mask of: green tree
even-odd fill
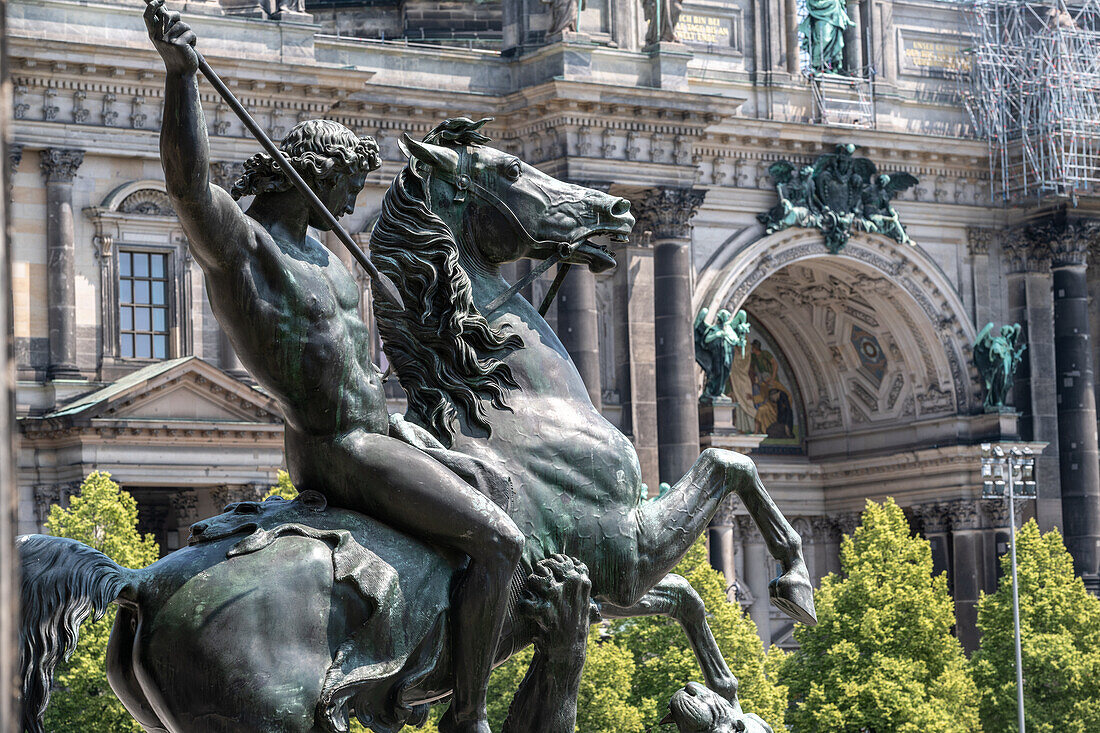
[[[277,481],[264,496],[262,500],[277,496],[287,500],[292,500],[298,496],[298,491],[292,482],[288,472],[281,469],[277,471]]]
[[[786,688],[765,672],[765,656],[755,624],[737,605],[727,600],[725,577],[709,565],[705,540],[700,540],[690,550],[674,571],[686,578],[701,596],[708,610],[708,621],[725,659],[739,682],[739,697],[745,710],[759,715],[776,729],[780,728],[786,706]],[[619,626],[614,636],[616,644],[630,651],[636,664],[631,701],[637,709],[655,708],[659,719],[673,694],[690,681],[703,682],[696,660],[680,624],[665,618],[628,619]]]
[[[86,621],[81,627],[79,643],[70,660],[59,666],[55,679],[55,687],[45,720],[46,730],[70,733],[141,733],[141,727],[134,721],[111,691],[106,678],[105,663],[106,648],[115,615],[113,606],[99,622]],[[151,535],[141,536],[137,530],[137,503],[113,481],[108,473],[94,472],[85,479],[78,493],[71,498],[68,509],[52,506],[45,528],[50,535],[76,539],[97,549],[121,565],[132,568],[144,567],[158,559],[159,549]]]
[[[1072,559],[1057,530],[1042,534],[1033,519],[1017,533],[1017,559],[1025,702],[1026,727],[1029,733],[1082,733],[1100,730],[1100,600],[1087,592],[1080,578],[1074,575]],[[1002,557],[1003,581],[995,593],[981,597],[978,606],[978,627],[982,633],[980,647],[971,660],[974,676],[981,693],[980,715],[986,731],[1017,731],[1014,636],[1010,574],[1011,560],[1008,554]]]
[[[883,505],[868,501],[855,535],[843,537],[840,563],[846,577],[827,576],[816,596],[818,626],[796,628],[795,637],[802,647],[786,658],[781,671],[790,691],[791,708],[786,721],[794,730],[887,733],[978,731],[978,694],[961,647],[951,632],[955,621],[945,575],[933,576],[930,544],[911,534],[902,510],[890,498]]]

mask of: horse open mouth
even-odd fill
[[[584,240],[573,246],[570,255],[564,258],[566,263],[585,265],[594,273],[601,273],[614,267],[617,263],[609,248],[603,245],[592,242],[588,237],[602,236],[607,235],[612,243],[623,243],[628,241],[626,234],[618,231],[600,230],[589,232]]]

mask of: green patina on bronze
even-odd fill
[[[721,309],[717,312],[714,324],[708,325],[705,320],[709,310],[704,308],[699,312],[694,325],[695,359],[705,372],[706,379],[700,399],[701,403],[708,403],[723,397],[728,386],[731,369],[737,348],[744,357],[748,343],[747,336],[751,328],[748,322],[748,314],[743,310],[738,310],[736,314],[731,314],[727,309]]]
[[[810,57],[810,71],[839,74],[844,72],[843,53],[845,44],[844,31],[855,24],[848,15],[845,0],[806,0],[806,15],[798,27],[801,49]]]
[[[836,146],[835,152],[822,155],[810,166],[798,167],[786,160],[772,164],[768,170],[776,185],[779,201],[772,209],[756,216],[769,234],[792,227],[817,228],[824,234],[826,247],[835,254],[847,243],[853,229],[887,236],[905,245],[911,241],[890,201],[919,181],[911,174],[903,172],[880,174],[872,160],[852,156],[857,146],[845,144]]]
[[[985,394],[983,405],[988,410],[998,410],[1004,408],[1013,386],[1014,376],[1027,345],[1020,343],[1022,328],[1020,324],[1004,325],[997,334],[994,330],[994,325],[991,321],[982,329],[973,346],[974,362],[984,382]]]
[[[634,223],[627,200],[555,179],[487,143],[483,120],[447,119],[421,141],[402,138],[409,160],[388,190],[372,236],[372,262],[398,287],[405,309],[378,299],[374,304],[385,348],[409,397],[407,418],[388,415],[379,372],[369,360],[355,279],[307,229],[326,227],[263,154],[250,160],[236,193],[256,195],[246,213],[207,179],[209,151],[197,84],[192,30],[151,0],[146,27],[168,70],[161,147],[167,189],[204,275],[211,308],[252,376],[278,401],[284,414],[287,464],[301,496],[292,502],[241,502],[192,527],[191,545],[143,571],[124,570],[91,548],[57,538],[33,537],[23,542],[23,634],[28,730],[38,733],[53,669],[84,617],[114,601],[122,605],[107,666],[113,689],[146,729],[182,733],[315,733],[345,730],[350,713],[379,733],[422,720],[428,704],[452,697],[439,729],[448,733],[488,733],[485,688],[492,664],[534,642],[536,658],[513,702],[507,733],[573,733],[586,626],[597,617],[664,615],[678,620],[690,638],[708,687],[736,705],[736,683],[708,627],[702,601],[685,579],[670,573],[730,494],[736,492],[782,570],[770,587],[773,604],[799,621],[815,623],[813,595],[798,535],[775,506],[747,456],[709,448],[685,476],[654,501],[640,502],[640,463],[631,441],[601,415],[554,331],[531,304],[516,294],[490,313],[487,305],[509,289],[499,267],[524,257],[607,270],[615,260],[593,237],[624,241]],[[292,130],[281,149],[334,217],[350,211],[369,171],[378,166],[377,145],[331,121],[305,121]]]

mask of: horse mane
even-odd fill
[[[491,434],[491,427],[482,399],[488,399],[495,409],[509,409],[504,388],[518,386],[508,366],[500,359],[524,344],[518,335],[495,330],[474,305],[469,277],[459,263],[459,245],[445,223],[430,210],[425,182],[407,166],[397,176],[383,199],[382,210],[371,235],[371,258],[380,271],[392,278],[408,308],[403,313],[382,299],[374,300],[378,326],[387,353],[408,396],[409,409],[446,443],[454,436],[455,421],[462,418]],[[475,130],[485,122],[447,120],[427,137],[439,144],[477,144],[486,138]]]

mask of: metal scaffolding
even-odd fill
[[[1076,200],[1079,195],[1100,195],[1100,0],[1033,2],[1022,0],[974,0],[970,15],[975,42],[970,89],[966,92],[967,106],[978,134],[989,143],[992,194],[995,200],[1018,203],[1054,196]]]

